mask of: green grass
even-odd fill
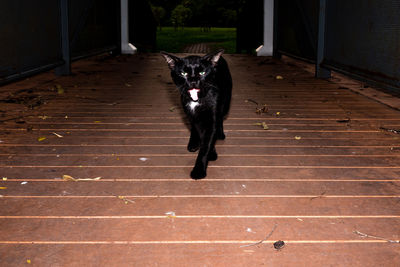
[[[194,27],[187,27],[183,29],[178,29],[175,31],[173,27],[163,27],[162,30],[157,30],[157,51],[165,51],[173,53],[177,53],[182,52],[183,48],[188,45],[198,43],[209,43],[213,51],[214,50],[221,48],[225,49],[225,53],[236,53],[236,28],[211,28],[211,31],[205,32],[200,29],[202,28]]]

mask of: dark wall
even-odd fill
[[[357,1],[335,0],[337,1],[327,1],[326,43],[325,58],[324,63],[364,77],[370,79],[388,84],[393,86],[400,87],[400,1],[396,0],[391,1],[387,0],[383,1],[379,0]]]
[[[72,58],[94,53],[99,50],[115,49],[118,47],[120,35],[119,29],[120,25],[120,1],[106,0],[69,0],[69,31],[71,51]]]
[[[310,60],[315,60],[316,55],[316,51],[318,23],[318,16],[319,0],[280,0],[274,3],[278,5],[277,24],[277,31],[278,51],[298,57]]]
[[[64,64],[61,43],[61,0],[0,0],[0,84],[24,77],[46,70],[51,69]],[[72,58],[78,58],[109,50],[118,49],[120,41],[120,1],[112,0],[69,0],[68,6],[69,24],[69,36],[70,54]]]
[[[16,0],[2,0],[0,3],[0,82],[7,77],[30,71],[30,70],[49,65],[62,63],[62,57],[60,47],[60,27],[59,10],[60,8],[59,1],[49,0],[32,1]]]
[[[322,67],[339,71],[350,74],[358,78],[375,82],[400,92],[400,2],[396,0],[379,0],[359,1],[337,0],[326,0],[325,25],[325,40],[325,47],[322,58]],[[319,9],[320,0],[276,0],[277,8],[277,50],[282,53],[291,55],[316,62],[317,50]]]

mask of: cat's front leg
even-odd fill
[[[214,126],[212,129],[206,130],[203,134],[199,134],[202,141],[201,144],[198,156],[194,167],[191,173],[191,177],[194,179],[201,179],[207,176],[206,170],[208,165],[208,161],[211,160],[216,160],[217,158],[217,154],[215,150],[216,130]]]
[[[197,130],[195,126],[193,125],[192,124],[191,131],[189,142],[187,146],[188,151],[190,152],[194,152],[198,150],[200,146],[200,138]]]

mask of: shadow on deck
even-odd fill
[[[112,57],[102,56],[75,63],[73,76],[56,78],[48,73],[0,88],[1,104],[0,131],[0,206],[0,253],[2,266],[19,266],[29,263],[36,266],[295,266],[394,266],[400,263],[399,244],[392,243],[400,239],[400,136],[394,130],[400,128],[400,112],[354,92],[349,89],[361,89],[356,82],[339,83],[337,79],[319,80],[294,61],[283,61],[239,55],[227,55],[234,81],[232,108],[225,125],[227,139],[217,143],[218,161],[210,162],[207,179],[192,181],[189,176],[196,155],[185,150],[189,135],[180,107],[178,94],[170,80],[168,67],[158,54]],[[277,251],[272,244],[281,239],[287,244]],[[257,115],[255,102],[269,111]],[[264,122],[269,127],[265,131],[260,124]]]

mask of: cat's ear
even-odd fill
[[[205,55],[203,58],[210,61],[211,62],[213,66],[217,65],[218,62],[221,56],[224,52],[224,51],[225,50],[222,49],[218,50],[212,53]]]
[[[166,62],[167,62],[170,69],[174,69],[175,66],[177,62],[181,60],[180,58],[166,52],[162,51],[161,50],[161,55],[165,58]]]

